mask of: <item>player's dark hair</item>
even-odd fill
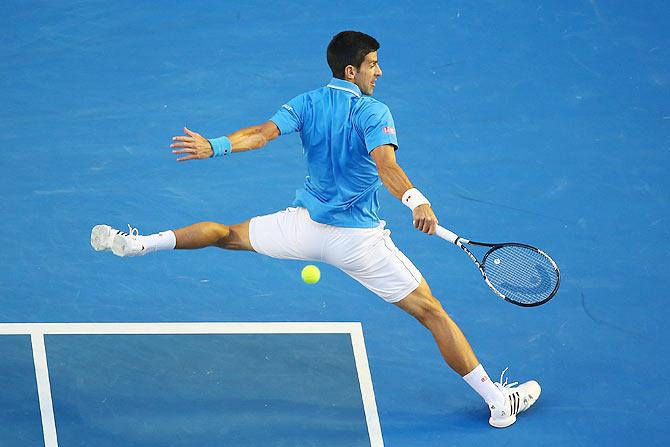
[[[370,36],[361,32],[353,31],[342,31],[333,37],[327,48],[327,60],[332,72],[333,76],[340,79],[344,79],[344,70],[346,66],[351,65],[359,69],[367,54],[378,50],[380,46],[377,40]]]

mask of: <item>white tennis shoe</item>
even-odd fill
[[[139,230],[128,225],[129,229],[128,233],[118,230],[107,225],[97,225],[92,229],[91,236],[91,245],[97,251],[107,251],[111,250],[115,255],[123,257],[130,256],[138,256],[144,254],[145,248],[140,239]]]
[[[541,393],[541,386],[535,381],[529,381],[520,385],[516,382],[508,384],[506,378],[503,383],[503,377],[507,368],[501,373],[500,382],[496,382],[495,385],[505,395],[506,402],[501,409],[492,404],[489,405],[491,416],[489,420],[490,425],[497,428],[504,428],[513,424],[516,420],[517,415],[531,407],[539,397]]]
[[[139,235],[139,230],[128,225],[129,229],[129,233],[119,232],[114,236],[111,249],[114,254],[121,257],[134,256],[139,256],[145,254],[145,248],[141,241],[142,236]]]

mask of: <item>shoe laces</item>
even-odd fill
[[[137,228],[133,228],[130,224],[127,224],[129,229],[129,231],[128,233],[120,231],[118,232],[121,234],[127,236],[135,237],[139,236],[139,231]]]
[[[508,369],[508,367],[506,367],[502,372],[500,376],[500,381],[496,383],[496,386],[503,391],[507,390],[519,384],[517,383],[519,382],[513,382],[508,384],[508,378],[504,378],[504,382],[503,383],[503,378]]]

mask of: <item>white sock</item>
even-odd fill
[[[168,231],[158,233],[145,236],[141,236],[141,242],[144,246],[144,253],[149,253],[157,251],[166,250],[171,250],[175,248],[176,244],[176,239],[175,235],[173,231],[168,230]]]
[[[488,404],[492,404],[500,406],[504,405],[506,403],[506,399],[502,392],[496,387],[488,376],[481,364],[480,364],[469,373],[462,377],[484,400]]]

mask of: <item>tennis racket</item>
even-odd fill
[[[487,284],[496,295],[511,303],[525,307],[538,306],[547,302],[556,295],[560,284],[560,271],[554,260],[547,254],[541,250],[529,245],[517,243],[484,243],[467,240],[438,225],[436,233],[439,237],[461,248],[477,266]],[[490,248],[480,262],[466,245]]]

